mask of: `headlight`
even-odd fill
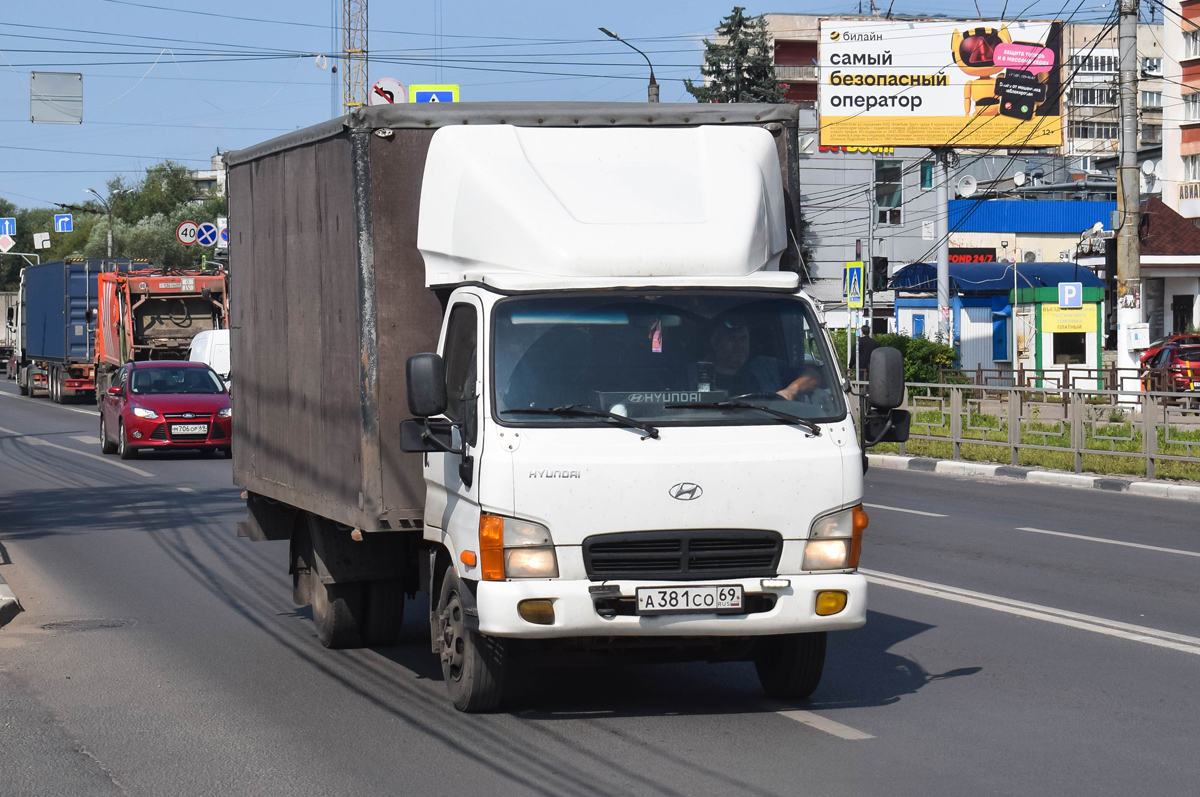
[[[555,551],[549,530],[543,525],[529,521],[486,514],[481,514],[479,525],[480,567],[483,580],[499,581],[508,578],[558,578],[558,571]]]
[[[156,419],[160,416],[153,410],[141,407],[133,407],[131,411],[137,417],[148,419]]]
[[[861,550],[862,531],[868,526],[868,516],[861,506],[854,507],[823,516],[814,521],[811,527],[802,565],[802,570],[834,570],[853,569],[857,566]]]
[[[217,412],[217,417],[222,418],[230,418],[232,414],[232,407],[228,407],[222,409]]]

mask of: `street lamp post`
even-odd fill
[[[107,251],[107,258],[112,260],[113,254],[113,221],[112,217],[111,200],[115,196],[125,192],[121,190],[111,192],[108,201],[103,197],[93,188],[88,188],[84,191],[93,195],[100,201],[108,216]]]
[[[653,66],[646,54],[636,47],[606,28],[599,26],[599,30],[606,35],[625,44],[640,54],[645,58],[650,69],[650,74],[648,88],[648,102],[653,103],[659,103],[659,86],[654,76]]]

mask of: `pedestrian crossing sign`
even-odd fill
[[[843,296],[847,301],[848,309],[860,309],[864,307],[863,279],[864,275],[864,261],[854,261],[845,263],[843,286]]]

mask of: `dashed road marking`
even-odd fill
[[[970,605],[1160,647],[1200,655],[1200,638],[1063,610],[1055,608],[896,575],[859,568],[859,572],[866,576],[871,583]]]
[[[1041,529],[1030,527],[1018,527],[1016,530],[1075,539],[1093,542],[1136,548],[1140,549],[1186,556],[1200,557],[1200,552],[1169,548],[1125,541]]]
[[[70,438],[79,442],[91,445],[98,445],[99,441],[97,435],[72,435]]]
[[[869,503],[864,503],[863,506],[874,509],[879,509],[888,511],[892,511],[922,516],[942,518],[949,516],[944,514],[903,508]]]
[[[876,738],[871,735],[809,711],[801,710],[785,710],[776,712],[780,715],[842,739],[849,740],[862,740]]]
[[[0,428],[0,434],[6,434],[13,435],[15,440],[34,446],[50,447],[82,457],[88,458],[116,467],[121,468],[148,478],[153,478],[154,474],[145,471],[115,460],[111,458],[82,451],[4,428]]]

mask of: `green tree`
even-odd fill
[[[718,38],[716,42],[705,39],[704,63],[700,69],[705,79],[702,85],[696,85],[689,79],[684,79],[686,90],[700,102],[744,102],[779,103],[785,101],[783,90],[775,76],[773,47],[769,37],[765,17],[746,17],[744,7],[734,7],[730,15],[723,19],[717,30]]]

